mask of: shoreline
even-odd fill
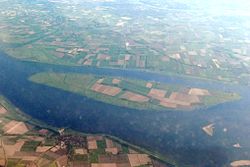
[[[4,60],[5,64],[7,64],[13,61],[15,62],[22,67],[25,65],[29,66],[34,65],[33,67],[37,66],[39,70],[34,70],[35,72],[40,71],[52,70],[56,72],[58,71],[63,72],[63,70],[68,70],[71,72],[77,71],[79,73],[91,73],[89,74],[95,73],[99,74],[106,75],[116,76],[120,70],[114,70],[114,72],[111,70],[105,70],[102,72],[101,70],[93,71],[97,69],[93,68],[76,68],[78,67],[72,68],[63,68],[63,66],[55,66],[55,68],[51,66],[39,63],[33,63],[31,62],[26,64],[11,58],[7,58],[10,56],[5,55],[1,55],[2,59]],[[170,81],[172,84],[173,82],[177,84],[181,82],[183,80],[176,79],[178,80],[172,80],[175,79],[170,77],[168,78],[161,77],[157,76],[154,76],[158,82],[162,82],[164,83]],[[141,77],[140,76],[141,73],[138,72],[134,74],[130,72],[125,72],[121,74],[124,76],[128,76],[129,78],[133,78],[138,76],[143,79],[148,80],[148,75],[145,75]],[[245,92],[246,91],[242,92],[244,87],[244,91],[246,87],[230,86],[227,90],[237,90],[237,92],[239,92],[243,93],[244,97],[248,97],[248,95],[246,96]],[[215,84],[215,85],[211,83],[210,82],[208,86],[214,89],[214,88],[221,89],[219,88],[224,88],[222,83],[220,84]],[[200,121],[201,124],[206,124],[209,118],[211,118],[206,113],[198,114],[198,115],[202,116],[204,115],[205,120],[203,119],[205,121]],[[190,85],[197,85],[197,83],[189,80],[189,81],[184,82]],[[202,87],[207,84],[204,82],[198,81],[198,86]],[[12,99],[12,98],[11,94],[9,97],[16,105],[16,103],[18,99]],[[29,74],[33,74],[32,71],[24,74],[27,77],[31,75]],[[26,108],[25,107],[17,103],[18,107],[22,109]],[[25,84],[27,82],[27,78],[23,79],[23,80]],[[243,97],[240,101],[244,100],[244,104],[246,101]],[[227,104],[223,104],[222,107],[228,106],[227,105]],[[40,102],[36,100],[33,101],[32,99],[32,102]],[[174,154],[179,155],[179,151]],[[38,86],[39,89],[44,88],[39,86]],[[196,116],[198,112],[197,112],[193,114]],[[165,115],[172,116],[171,114],[167,114]],[[50,88],[48,88],[48,90],[53,90]],[[177,119],[179,115],[181,114],[177,114]],[[64,94],[65,96],[64,91],[63,90],[63,96]],[[5,94],[4,91],[3,89],[3,93]],[[7,91],[7,95],[9,95],[8,93]],[[16,96],[19,97],[20,100],[20,96]],[[77,97],[79,96],[75,96],[73,97]],[[155,117],[153,118],[157,118],[159,117]],[[151,143],[147,143],[145,144],[149,144]],[[68,93],[65,92],[67,95]],[[42,110],[38,110],[41,111],[42,113]],[[29,111],[32,112],[32,110]],[[27,91],[29,90],[28,88]],[[237,103],[239,102],[234,102]],[[214,109],[217,110],[219,109]],[[188,135],[187,138],[189,137]]]
[[[145,148],[140,147],[132,144],[120,138],[102,133],[87,133],[74,130],[69,128],[65,128],[65,133],[68,134],[76,134],[84,136],[92,135],[93,136],[100,136],[108,138],[113,140],[116,141],[122,145],[124,145],[149,155],[150,156],[154,159],[155,159],[164,163],[170,164],[176,167],[178,167],[177,162],[176,162],[173,160],[166,158],[164,158],[164,156],[156,152],[148,150]],[[57,131],[65,127],[57,127],[51,126],[42,121],[36,119],[21,111],[10,102],[7,98],[0,94],[0,104],[3,107],[12,114],[16,114],[16,116],[18,116],[16,120],[21,121],[22,121],[25,123],[39,127],[43,129],[47,129],[59,135],[60,133]],[[8,106],[5,106],[6,104],[3,104],[1,101],[4,101]]]
[[[7,56],[17,60],[18,61],[28,63],[34,63],[39,64],[52,65],[66,67],[79,68],[84,67],[82,68],[98,69],[102,69],[113,70],[111,69],[118,70],[136,72],[144,72],[153,75],[159,75],[163,77],[176,77],[180,79],[188,79],[186,80],[193,79],[197,79],[201,81],[215,82],[219,84],[224,84],[234,86],[236,85],[245,86],[249,87],[250,85],[248,85],[242,84],[237,81],[226,81],[215,79],[202,77],[196,76],[179,74],[171,72],[163,72],[145,69],[134,68],[130,69],[125,68],[113,67],[109,67],[101,66],[103,67],[92,66],[88,66],[73,64],[62,64],[38,61],[34,60],[24,59],[13,56],[10,55],[3,50],[0,50]]]

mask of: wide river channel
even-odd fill
[[[23,111],[31,116],[51,125],[58,127],[69,127],[75,130],[87,133],[103,133],[118,137],[128,142],[160,153],[165,156],[173,158],[179,162],[196,166],[222,166],[229,163],[234,160],[245,159],[250,159],[250,88],[244,86],[224,84],[215,82],[195,79],[184,78],[173,76],[166,76],[139,71],[111,69],[105,69],[86,67],[74,67],[51,65],[20,61],[10,57],[0,51],[0,93],[6,97],[15,105]],[[200,109],[192,112],[174,111],[157,112],[153,111],[140,111],[111,105],[96,101],[82,96],[57,89],[33,83],[27,79],[35,73],[47,71],[52,72],[75,72],[85,74],[116,76],[161,82],[165,83],[220,90],[237,92],[242,96],[241,100],[233,102],[222,104],[205,109]],[[211,123],[215,124],[214,134],[211,138],[203,132],[201,128]],[[239,142],[242,148],[234,148],[233,145]]]

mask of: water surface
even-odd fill
[[[70,67],[19,61],[9,57],[4,53],[0,53],[0,93],[7,97],[12,103],[28,114],[49,124],[59,127],[69,127],[79,131],[91,133],[105,133],[115,136],[132,143],[160,153],[173,158],[183,163],[199,166],[220,166],[234,160],[243,159],[249,159],[250,155],[250,128],[249,124],[250,120],[250,91],[249,87],[224,84],[211,81],[184,78],[173,76],[164,76],[140,71],[112,69],[101,69],[90,67]],[[219,105],[206,109],[202,109],[190,112],[168,111],[164,112],[146,111],[139,111],[122,107],[114,106],[93,100],[86,97],[30,82],[28,78],[35,73],[48,71],[53,72],[76,72],[86,74],[116,76],[141,79],[173,84],[181,84],[187,86],[238,92],[242,97],[242,100]],[[213,137],[207,136],[200,128],[210,123],[215,123],[215,132]],[[240,143],[243,148],[237,149],[231,146],[236,143]],[[227,132],[223,132],[226,128]]]

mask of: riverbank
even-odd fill
[[[74,136],[74,138],[82,136],[88,138],[90,137],[99,138],[101,137],[120,144],[122,148],[127,150],[127,154],[129,154],[129,150],[133,150],[135,152],[149,155],[151,158],[169,165],[177,167],[176,163],[172,160],[166,158],[157,153],[149,151],[140,147],[131,144],[116,137],[104,134],[92,134],[75,131],[71,129],[58,128],[50,126],[45,123],[32,118],[21,111],[17,108],[12,105],[7,99],[0,95],[0,106],[4,107],[7,113],[5,113],[4,117],[0,115],[0,119],[10,119],[6,123],[15,121],[22,122],[26,125],[24,126],[29,126],[29,132],[23,133],[20,137],[16,134],[13,135],[19,138],[16,142],[32,137],[34,140],[33,142],[37,140],[36,138],[40,138],[39,140],[44,137],[45,144],[48,137],[50,141],[56,141],[57,136]],[[6,165],[11,167],[11,164],[19,165],[24,164],[24,162],[21,163],[22,159],[28,156],[19,157],[19,162],[16,164],[14,159],[17,158],[12,158],[9,154],[10,150],[6,150],[11,148],[7,144],[5,149],[6,155]],[[35,146],[30,146],[29,150],[32,149],[36,150],[43,147],[48,147],[48,145],[44,146],[40,143]],[[34,162],[37,162],[36,165],[40,166],[38,162],[43,155],[41,153]],[[8,138],[8,134],[2,133],[0,138]],[[37,132],[34,132],[34,129],[43,129]],[[45,135],[43,133],[49,134],[47,133],[50,132],[50,135]],[[55,148],[57,146],[51,146],[51,147]],[[67,154],[67,156],[73,156],[68,154]],[[47,153],[50,150],[46,150]],[[64,129],[63,132],[60,130]],[[97,155],[101,153],[96,153]],[[45,154],[45,152],[42,153]]]
[[[145,110],[166,111],[170,109],[177,110],[189,111],[199,107],[200,108],[207,107],[205,108],[232,101],[239,100],[240,96],[236,93],[219,91],[188,87],[184,85],[177,85],[165,84],[157,82],[150,82],[137,79],[131,79],[119,77],[111,77],[95,75],[87,75],[76,73],[38,73],[30,77],[29,80],[33,82],[57,88],[74,93],[76,93],[91,98],[95,100],[104,102],[109,104],[116,105],[139,110]]]
[[[170,76],[153,75],[149,73],[134,71],[115,70],[86,67],[68,67],[18,61],[3,54],[0,55],[1,75],[0,90],[13,104],[32,117],[43,121],[53,126],[62,127],[69,127],[77,131],[83,131],[89,133],[103,133],[118,137],[141,147],[158,152],[167,157],[171,157],[179,162],[184,162],[180,165],[202,165],[227,164],[227,159],[243,159],[247,150],[234,150],[231,144],[236,142],[247,147],[249,143],[249,138],[245,135],[250,129],[244,125],[248,123],[249,93],[248,87],[244,87],[237,85],[229,85],[215,82],[206,82],[199,80],[194,80]],[[120,77],[165,83],[170,84],[184,84],[191,87],[191,86],[203,88],[237,92],[243,97],[240,100],[215,106],[209,108],[186,113],[187,112],[154,112],[146,110],[140,111],[127,108],[110,105],[93,100],[86,97],[31,82],[27,80],[32,75],[41,72],[74,72],[82,74],[88,74],[105,76]],[[215,123],[215,134],[212,139],[207,137],[200,128],[210,123]],[[219,155],[213,154],[213,146],[217,146],[216,150],[219,150]],[[224,128],[230,129],[226,133],[222,132]],[[191,157],[189,156],[198,157],[194,160],[187,157]],[[234,154],[230,151],[237,151],[237,155]],[[239,137],[241,139],[236,141]]]

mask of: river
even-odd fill
[[[243,159],[249,159],[250,155],[250,91],[249,87],[225,84],[209,81],[171,76],[166,76],[141,71],[112,69],[105,69],[89,67],[72,67],[56,65],[52,65],[20,61],[10,57],[0,51],[0,93],[6,97],[15,105],[23,111],[28,114],[51,125],[59,127],[69,127],[75,130],[88,133],[103,133],[115,136],[131,143],[160,153],[183,163],[198,166],[208,166],[218,167],[229,163],[234,160]],[[33,83],[28,80],[29,76],[39,72],[47,72],[74,72],[88,74],[115,76],[140,79],[189,86],[238,92],[242,97],[241,100],[233,102],[222,104],[205,109],[200,109],[192,112],[170,111],[163,112],[147,111],[140,111],[111,105],[96,101],[82,96],[46,86]],[[210,123],[215,123],[215,129],[214,136],[208,137],[200,128]],[[240,142],[242,148],[236,150],[232,145]]]

